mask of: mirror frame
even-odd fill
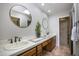
[[[18,6],[24,7],[24,8],[28,10],[25,6],[21,5],[14,5],[10,8],[9,12],[9,16],[12,23],[16,26],[20,28],[22,28],[13,23],[13,21],[11,19],[11,11],[13,7]],[[29,10],[31,17],[31,21],[30,25],[24,28],[21,29],[24,29],[30,26],[32,22],[32,16],[30,11]]]

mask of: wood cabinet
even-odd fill
[[[56,36],[55,36],[51,39],[53,39],[52,44],[52,48],[55,48],[56,44]]]
[[[42,45],[43,47],[47,45],[48,43],[48,41],[46,41],[42,43]]]
[[[48,51],[52,51],[56,45],[56,37],[57,36],[53,37],[48,40],[44,42],[43,43],[43,54],[44,54]]]
[[[52,51],[56,44],[56,37],[53,37],[49,38],[49,39],[45,41],[33,48],[19,55],[22,56],[40,56],[46,53],[46,51]]]
[[[48,40],[48,45],[46,47],[47,52],[48,51],[52,51],[53,49],[56,45],[56,37],[53,37]]]
[[[37,49],[37,56],[41,56],[42,54],[42,50],[43,52],[42,48],[42,44],[41,44],[36,47]]]
[[[36,48],[37,47],[33,48],[32,49],[25,52],[20,55],[22,56],[35,56],[36,54]]]

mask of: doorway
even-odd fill
[[[69,16],[65,17],[59,18],[59,25],[60,37],[60,46],[65,46],[70,48],[71,52],[72,55],[72,50],[73,52],[72,48],[71,35],[72,22],[71,18],[69,17],[71,16]]]

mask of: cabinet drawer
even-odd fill
[[[36,53],[32,55],[32,56],[36,56]]]
[[[37,56],[43,55],[42,54],[42,44],[41,44],[37,46]]]
[[[42,44],[41,44],[37,46],[37,50],[41,50],[42,48]]]
[[[48,42],[49,43],[53,40],[51,39],[49,39]]]
[[[44,41],[46,42],[43,42],[42,46],[43,44],[43,47],[47,45],[48,43],[48,41]]]
[[[37,52],[37,56],[42,56],[42,52],[38,53]]]
[[[31,56],[36,55],[36,48],[34,48],[30,50],[23,53],[22,56]]]

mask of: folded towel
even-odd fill
[[[75,25],[72,29],[71,40],[73,41],[77,41],[77,36],[76,27]]]

